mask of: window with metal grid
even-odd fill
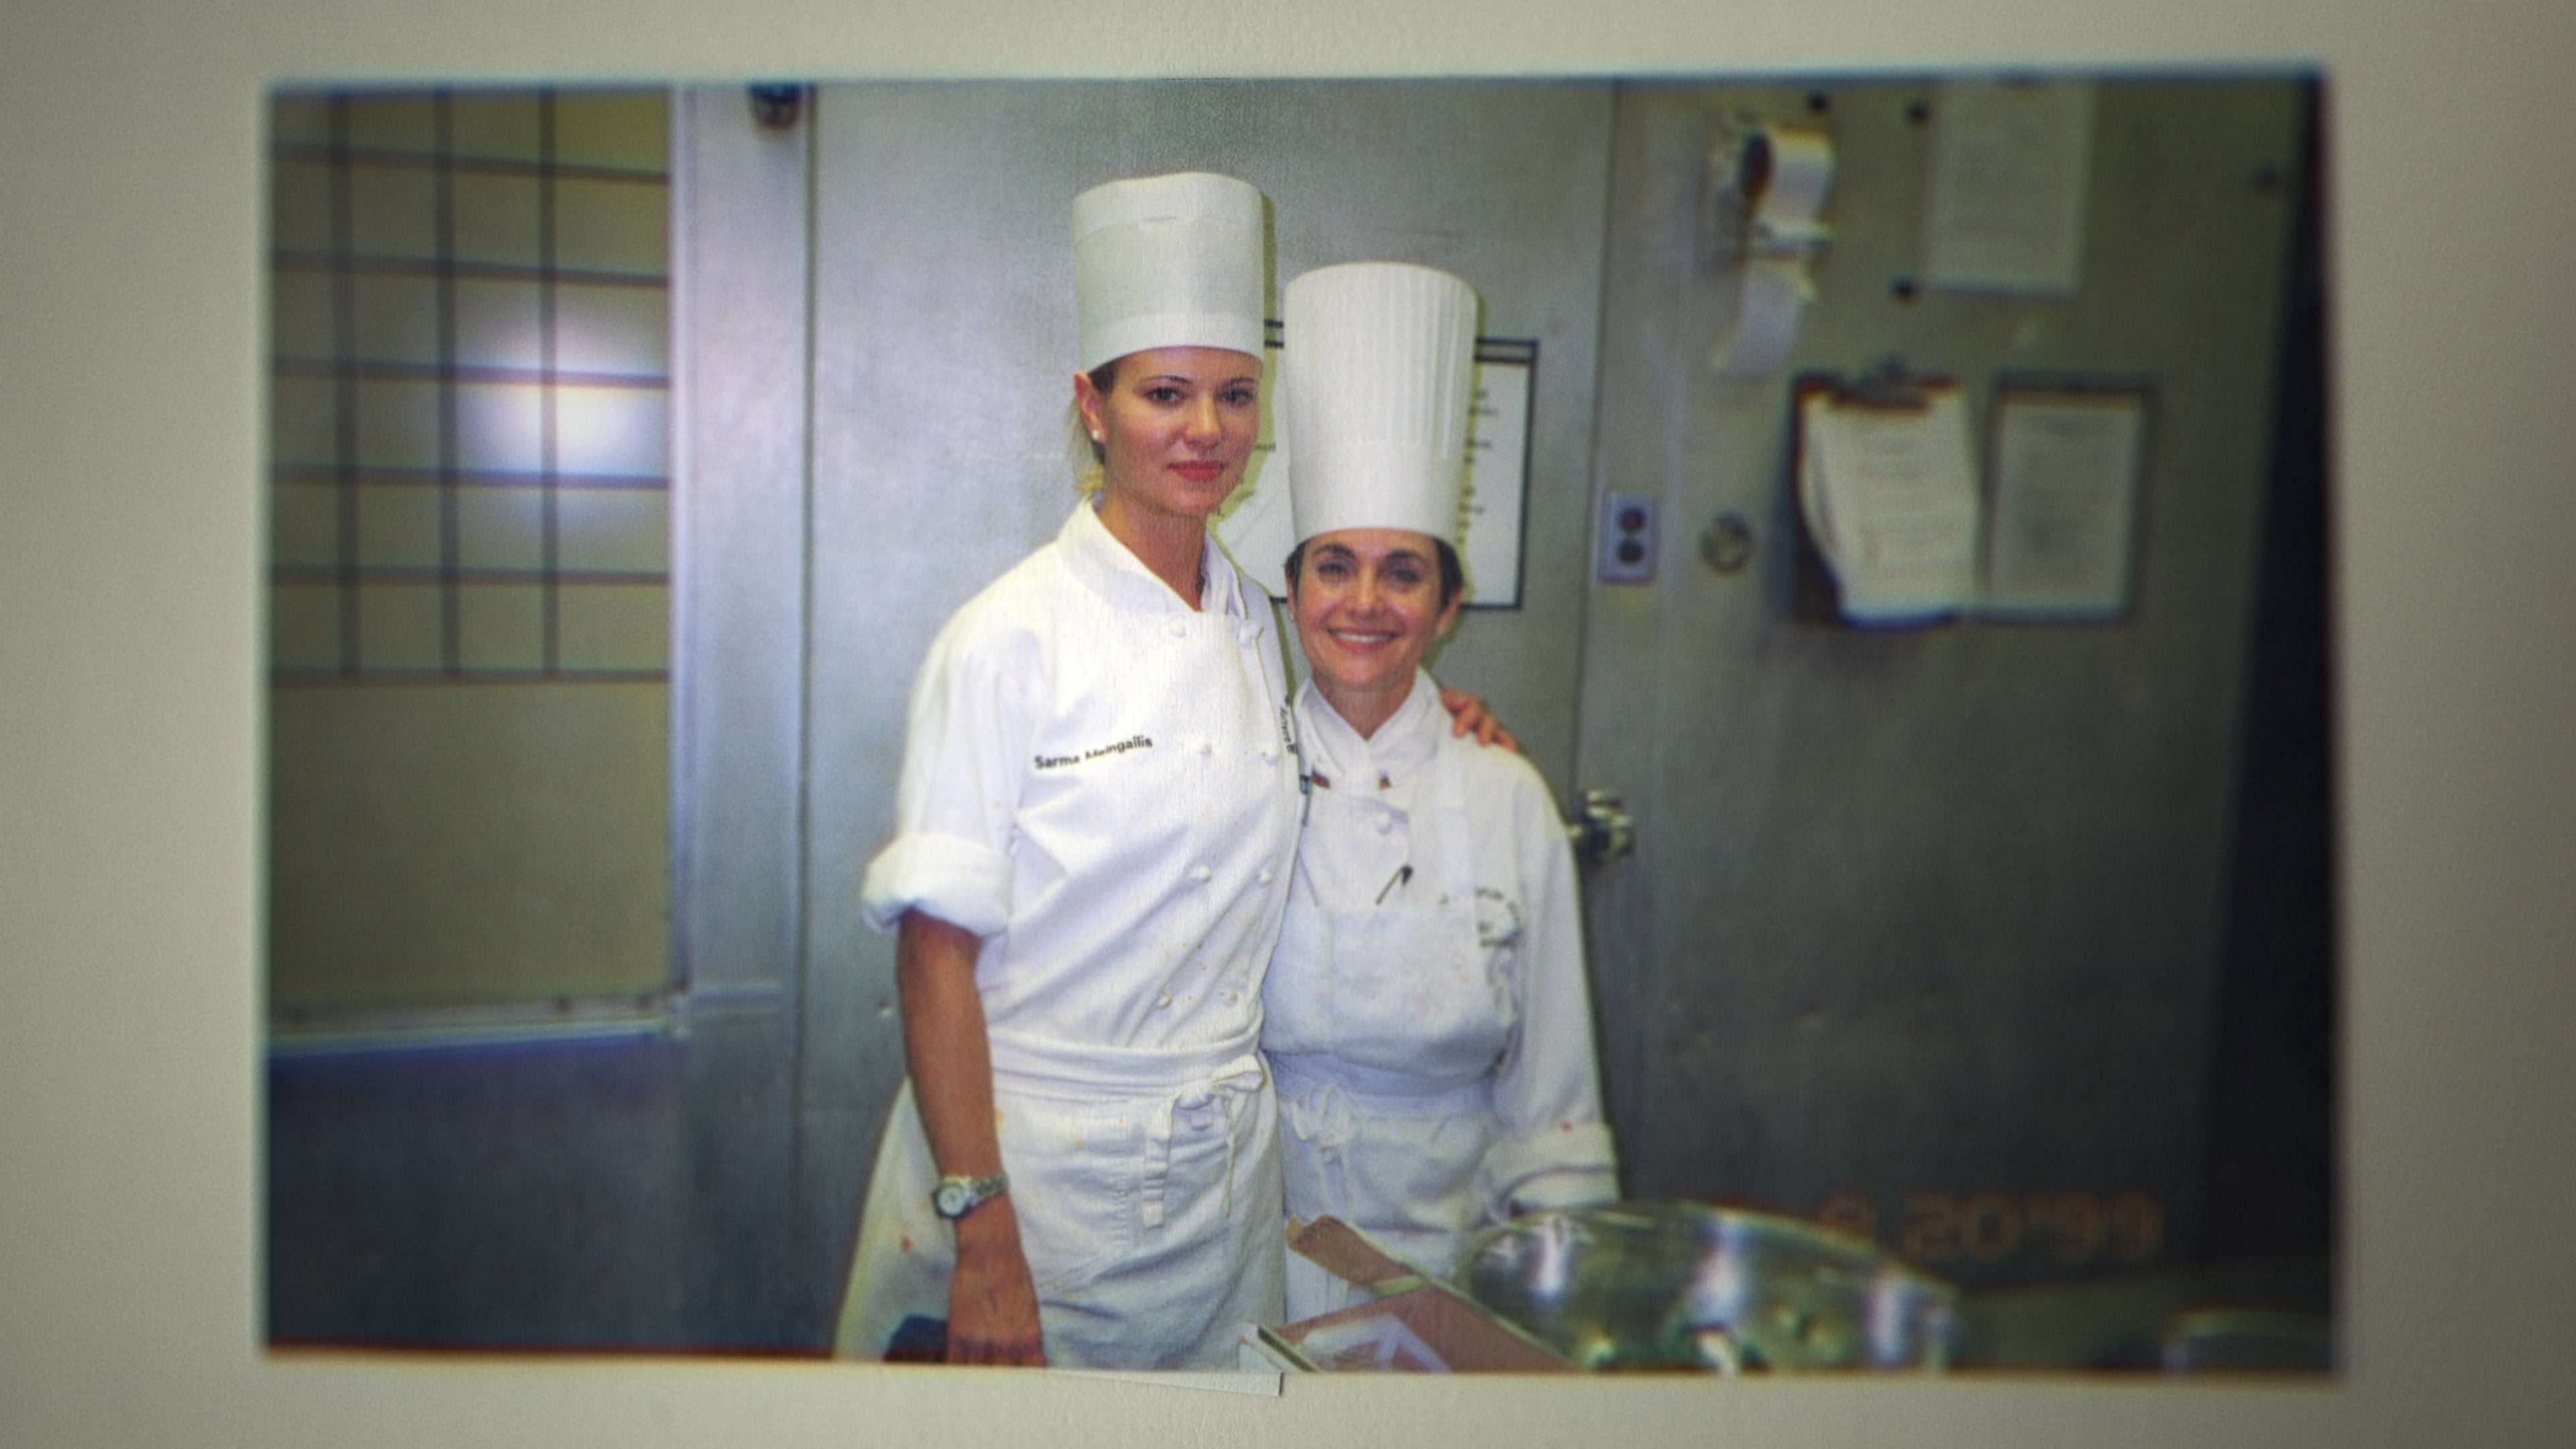
[[[271,96],[270,471],[267,998],[273,1041],[300,1049],[650,1022],[675,976],[668,941],[671,501],[670,106],[665,90],[531,89],[285,92]]]
[[[276,682],[417,679],[663,680],[668,665],[669,405],[667,145],[660,92],[442,92],[281,95],[274,106],[272,280],[272,670]]]

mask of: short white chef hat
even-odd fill
[[[1283,293],[1283,349],[1278,399],[1282,450],[1290,457],[1291,504],[1296,541],[1343,528],[1404,528],[1456,545],[1459,540],[1477,300],[1474,290],[1454,275],[1422,266],[1380,262],[1332,266],[1304,273]]]
[[[1181,346],[1220,347],[1261,357],[1264,343],[1265,230],[1263,195],[1247,182],[1210,173],[1177,173],[1108,183],[1078,194],[1072,208],[1081,369],[1088,372],[1113,359],[1150,348]]]

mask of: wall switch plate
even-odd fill
[[[1652,581],[1657,547],[1658,498],[1650,494],[1609,492],[1604,495],[1599,531],[1597,578],[1605,584],[1640,584]]]

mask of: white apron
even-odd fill
[[[996,1030],[992,1042],[998,1132],[1024,1248],[1032,1265],[1049,1365],[1117,1370],[1232,1368],[1237,1327],[1244,1321],[1276,1322],[1281,1308],[1280,1179],[1275,1150],[1276,1100],[1251,1037],[1189,1049],[1070,1048]],[[928,1204],[936,1176],[908,1081],[889,1110],[835,1342],[840,1356],[877,1359],[906,1317],[947,1318],[954,1235]]]
[[[1473,859],[1460,772],[1437,759],[1431,766],[1429,826],[1438,832],[1442,879],[1405,892],[1416,903],[1338,912],[1292,901],[1265,988],[1265,1048],[1279,1082],[1286,1209],[1301,1220],[1328,1214],[1357,1227],[1395,1254],[1435,1274],[1446,1275],[1464,1234],[1491,1220],[1480,1172],[1499,1132],[1492,1105],[1492,1070],[1510,1042],[1517,1007],[1490,947],[1498,923],[1480,926],[1472,880]],[[1286,1263],[1289,1322],[1345,1306],[1346,1284],[1292,1254]],[[1366,796],[1349,788],[1314,793],[1307,849],[1326,848],[1335,829],[1368,829]]]
[[[1298,818],[1290,717],[1269,607],[1209,543],[1200,611],[1191,611],[1078,504],[1058,537],[962,608],[934,644],[914,690],[895,838],[868,866],[862,909],[883,930],[917,907],[981,935],[975,978],[989,1025],[1000,1153],[1033,1278],[1050,1363],[1099,1368],[1232,1367],[1237,1324],[1277,1318],[1281,1266],[1275,1099],[1258,1055],[1259,995],[1293,864]],[[889,1109],[838,1323],[836,1352],[874,1360],[906,1316],[945,1319],[954,1234],[927,1204],[935,1176],[909,1085]]]

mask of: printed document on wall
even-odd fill
[[[2079,287],[2091,145],[2093,90],[2080,82],[1985,82],[1944,84],[1935,101],[1935,130],[1931,154],[1923,264],[1926,284],[1942,290],[2032,296],[2072,296]]]
[[[1802,401],[1799,497],[1811,535],[1836,578],[1844,614],[1854,622],[1876,624],[1919,622],[1958,612],[1973,599],[1979,516],[1962,402],[1955,385],[1928,387],[1917,405],[1845,401],[1828,388],[1814,391]]]
[[[1534,377],[1535,343],[1480,341],[1473,375],[1460,552],[1470,590],[1470,605],[1517,608],[1521,601],[1522,526],[1526,507],[1529,415]]]
[[[2145,389],[2062,389],[2027,387],[2003,390],[1996,401],[1992,467],[1994,500],[1983,611],[1997,615],[2108,618],[2124,612],[2129,600],[2140,475],[2147,420]]]

